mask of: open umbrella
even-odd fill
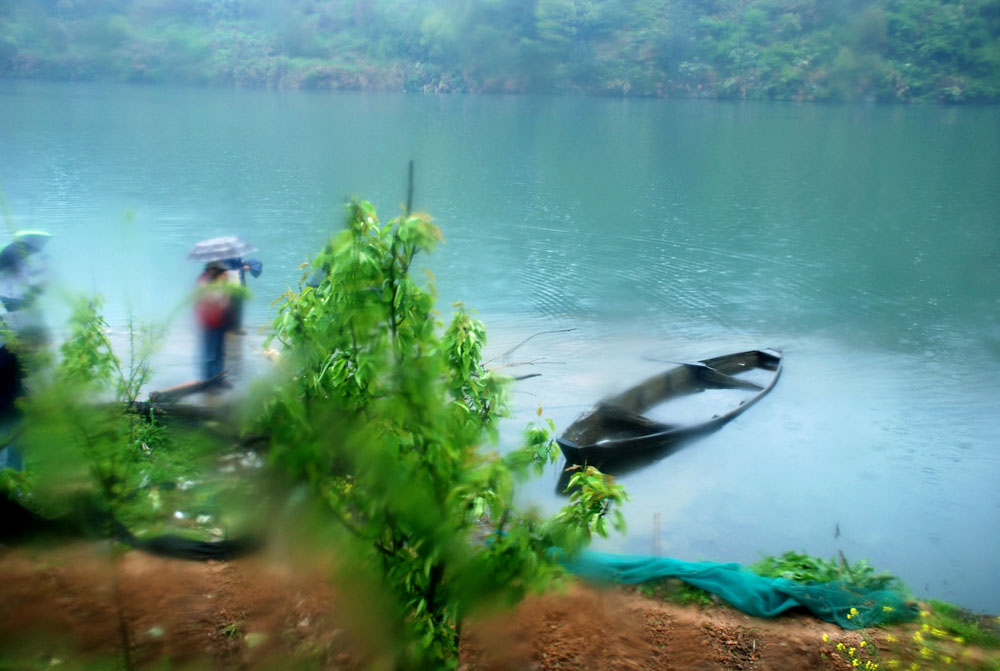
[[[33,230],[27,230],[14,233],[14,240],[0,250],[0,270],[8,270],[18,268],[26,256],[41,251],[51,237],[48,232]]]
[[[187,259],[208,262],[240,257],[250,252],[256,251],[257,248],[234,236],[228,236],[204,240],[194,245],[188,254]]]

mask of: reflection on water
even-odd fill
[[[199,269],[184,256],[199,239],[236,233],[259,248],[264,274],[252,281],[242,359],[231,357],[245,379],[265,365],[254,330],[274,318],[273,299],[300,281],[302,263],[338,225],[343,197],[356,193],[374,201],[385,220],[401,211],[408,159],[416,160],[416,207],[431,210],[448,241],[426,262],[437,276],[442,306],[461,299],[486,321],[496,355],[541,330],[576,329],[535,338],[512,356],[508,373],[543,373],[515,385],[513,418],[504,425],[503,443],[511,446],[538,406],[562,428],[601,397],[629,386],[670,364],[743,349],[773,347],[785,351],[784,373],[773,392],[719,431],[680,447],[656,463],[621,476],[631,494],[629,536],[604,545],[634,552],[650,552],[653,515],[662,519],[660,548],[678,558],[747,561],[792,549],[830,557],[838,551],[901,574],[918,592],[1000,612],[1000,590],[991,578],[1000,548],[996,407],[1000,407],[1000,310],[997,213],[1000,209],[1000,109],[977,108],[815,106],[531,97],[427,96],[0,83],[0,181],[14,227],[51,230],[53,324],[60,323],[60,293],[103,293],[109,320],[119,334],[126,315],[171,322],[171,335],[155,360],[158,387],[189,381],[198,371],[189,296]],[[527,491],[525,499],[552,510],[564,502],[551,491],[559,473],[555,470]]]

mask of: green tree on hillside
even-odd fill
[[[1000,101],[1000,9],[996,0],[477,0],[354,0],[348,3],[319,0],[186,0],[177,3],[160,0],[23,0],[5,0],[0,16],[0,75],[20,77],[170,81],[289,87],[372,88],[435,91],[551,91],[637,95],[826,100],[869,98],[886,101]]]

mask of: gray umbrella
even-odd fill
[[[30,230],[28,231],[21,231],[14,234],[14,240],[0,250],[0,269],[14,269],[20,267],[24,259],[29,255],[41,251],[52,235],[42,231]]]
[[[234,236],[229,236],[209,239],[198,242],[188,253],[187,259],[207,262],[240,257],[250,252],[257,251],[257,248]]]

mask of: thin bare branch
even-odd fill
[[[545,356],[538,359],[527,361],[507,363],[492,367],[488,370],[494,371],[512,367],[523,366],[527,365],[530,366],[545,364],[550,365],[564,365],[566,362],[556,361],[545,361]]]
[[[484,365],[490,363],[498,358],[505,360],[514,352],[520,348],[530,340],[538,336],[548,334],[565,333],[577,330],[576,328],[571,328],[567,329],[551,330],[538,332],[526,338],[510,349],[498,356],[484,362]]]

